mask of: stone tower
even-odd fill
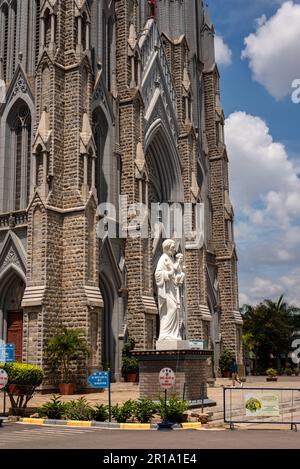
[[[153,349],[158,335],[158,313],[153,275],[164,237],[174,236],[177,249],[185,255],[186,279],[185,332],[189,339],[205,339],[208,346],[215,351],[211,372],[216,372],[221,348],[231,348],[242,364],[241,319],[238,309],[236,254],[233,236],[233,212],[229,197],[227,156],[223,133],[224,115],[220,102],[219,75],[214,56],[213,25],[201,2],[161,0],[149,2],[145,0],[0,0],[0,78],[4,96],[0,108],[0,337],[16,343],[17,359],[46,366],[44,352],[48,338],[62,325],[81,329],[91,349],[91,356],[76,370],[78,383],[85,388],[86,373],[91,369],[109,365],[116,380],[120,378],[122,345],[128,336],[134,337],[137,349]],[[149,221],[141,218],[141,203],[150,208],[153,203],[158,210],[151,213],[159,236],[154,238]],[[180,227],[174,225],[175,210],[184,211],[184,221]],[[167,234],[164,223],[165,209],[173,221]]]

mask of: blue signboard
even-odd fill
[[[102,389],[106,389],[109,385],[109,372],[107,371],[96,371],[89,376],[87,381],[93,388]]]
[[[10,343],[4,344],[5,343],[0,343],[0,363],[14,363],[15,359],[15,345],[14,343]]]

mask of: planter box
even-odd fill
[[[276,377],[267,377],[266,380],[268,382],[275,382],[279,379]]]

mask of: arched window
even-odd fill
[[[22,102],[17,102],[10,112],[8,120],[8,129],[9,167],[11,192],[10,197],[9,210],[24,210],[27,206],[30,194],[31,172],[31,115],[28,106]]]
[[[5,2],[1,10],[1,27],[0,31],[1,37],[1,55],[3,59],[4,79],[6,81],[8,77],[7,78],[8,64],[8,16],[9,18],[8,10],[8,6]]]

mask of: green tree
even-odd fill
[[[279,358],[282,353],[288,354],[291,344],[291,337],[292,333],[295,328],[295,317],[299,318],[296,311],[300,312],[295,307],[287,304],[284,300],[282,295],[277,302],[267,299],[255,306],[248,305],[244,305],[242,311],[244,323],[243,327],[244,337],[244,343],[246,342],[249,349],[255,352],[256,357],[259,357],[259,366],[264,370],[270,366],[271,357]]]

